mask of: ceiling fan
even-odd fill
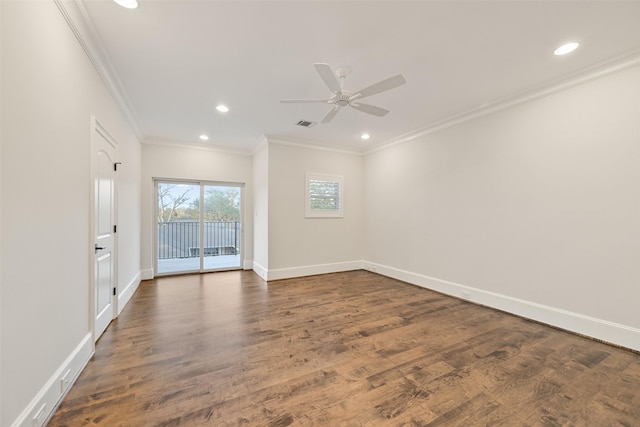
[[[316,70],[326,85],[333,92],[328,99],[282,99],[280,103],[322,103],[334,105],[325,115],[320,123],[329,123],[342,107],[347,106],[366,113],[381,117],[387,114],[389,111],[379,107],[359,102],[360,99],[401,86],[406,83],[405,77],[401,74],[388,78],[358,91],[352,92],[344,89],[344,80],[350,73],[350,69],[346,67],[337,68],[335,76],[329,64],[323,63],[314,63]]]

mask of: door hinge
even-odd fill
[[[114,171],[117,171],[118,165],[120,165],[123,163],[121,162],[115,162],[114,165]]]
[[[113,232],[116,233],[117,233],[117,225],[114,225],[113,228]]]
[[[116,293],[116,289],[114,286],[113,290],[113,294],[115,297]]]

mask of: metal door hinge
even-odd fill
[[[116,293],[116,289],[114,286],[113,290],[113,294],[115,297]]]
[[[115,162],[114,165],[114,171],[117,171],[118,165],[120,165],[123,163],[121,162]]]
[[[114,225],[113,228],[113,232],[116,233],[117,233],[117,225]]]

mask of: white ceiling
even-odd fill
[[[640,1],[240,1],[139,0],[139,8],[130,11],[109,0],[94,0],[81,3],[134,111],[144,138],[199,143],[198,135],[208,133],[210,146],[249,151],[255,147],[262,135],[358,151],[362,151],[467,112],[546,87],[558,81],[640,54]],[[352,68],[344,86],[353,91],[402,72],[408,84],[369,98],[365,102],[391,110],[387,116],[380,118],[344,107],[331,123],[304,128],[295,125],[299,120],[320,121],[330,107],[320,104],[280,104],[280,98],[325,98],[330,94],[312,65],[317,61]],[[557,57],[551,52],[566,41],[579,41],[582,46],[569,56]],[[214,107],[222,102],[231,108],[227,114],[218,113]],[[364,130],[373,136],[367,143],[359,137]]]

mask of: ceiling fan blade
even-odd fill
[[[399,74],[369,86],[361,90],[354,93],[354,96],[359,94],[358,98],[363,98],[369,96],[385,91],[389,90],[402,85],[406,83],[406,80],[402,74]]]
[[[329,101],[325,99],[283,99],[279,101],[282,103],[329,103]]]
[[[329,110],[329,111],[323,118],[320,123],[326,123],[330,122],[340,109],[341,108],[337,106]]]
[[[340,86],[338,81],[334,73],[329,64],[323,63],[315,63],[314,65],[318,73],[324,82],[327,86],[332,92],[336,92],[340,91]]]
[[[351,107],[363,112],[377,116],[381,117],[386,115],[390,111],[385,109],[371,105],[367,104],[357,103],[354,103],[350,104]]]

